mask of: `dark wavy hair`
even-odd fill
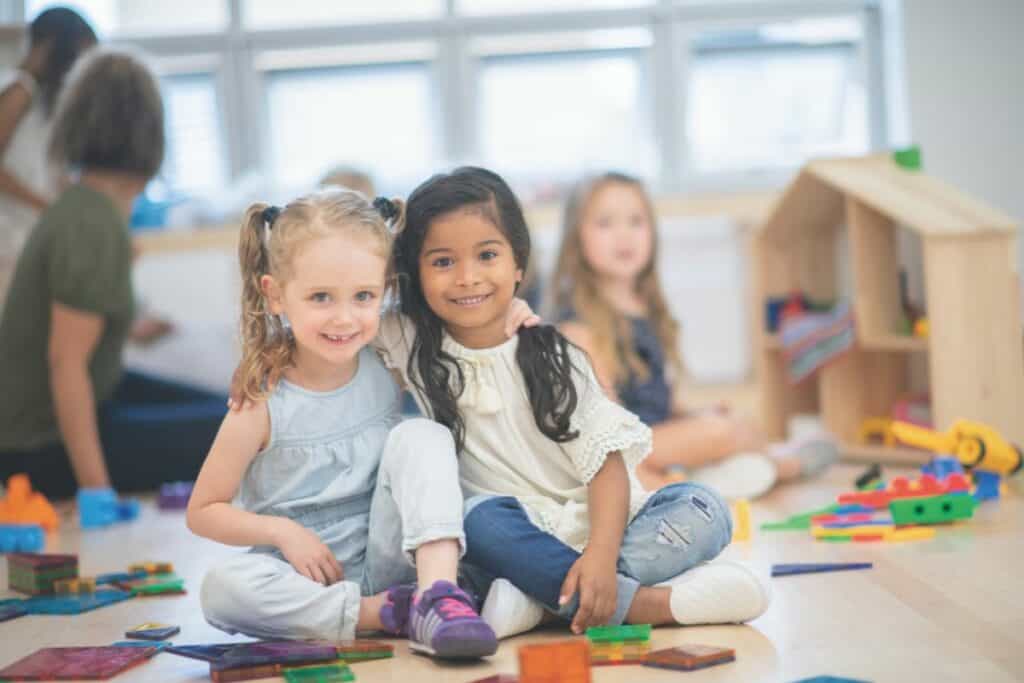
[[[49,43],[48,52],[44,68],[39,80],[41,99],[44,113],[49,116],[54,110],[58,94],[63,84],[65,77],[83,52],[97,43],[97,37],[91,26],[75,11],[66,7],[54,7],[41,12],[31,23],[28,29],[30,44],[34,46]]]
[[[406,227],[396,238],[393,251],[399,286],[399,310],[414,324],[415,334],[408,363],[408,376],[430,405],[434,419],[452,430],[458,451],[464,446],[465,423],[456,403],[464,388],[464,375],[456,359],[442,348],[444,323],[428,306],[420,283],[419,260],[423,244],[433,221],[458,210],[472,208],[478,210],[502,232],[511,245],[517,266],[525,272],[532,244],[520,203],[503,179],[491,171],[474,167],[461,167],[449,173],[434,175],[414,190],[406,203]],[[520,329],[516,360],[523,375],[536,424],[542,433],[558,443],[575,439],[580,434],[570,428],[570,419],[577,406],[578,395],[573,376],[574,367],[569,354],[569,342],[552,325]]]

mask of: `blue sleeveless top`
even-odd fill
[[[650,321],[645,318],[628,317],[632,329],[633,350],[650,371],[648,377],[645,381],[631,371],[628,379],[615,387],[623,406],[639,417],[641,421],[650,426],[666,421],[671,415],[672,405],[672,392],[667,380],[665,353]],[[578,320],[574,311],[568,310],[560,318],[560,322]],[[621,351],[621,339],[618,345]]]
[[[271,429],[269,444],[252,461],[244,475],[234,501],[241,508],[254,513],[287,517],[314,531],[345,565],[346,577],[356,581],[361,574],[367,540],[370,503],[376,484],[378,467],[389,432],[400,420],[398,387],[376,354],[368,346],[359,352],[359,366],[352,380],[340,388],[325,393],[309,390],[281,379],[267,400]],[[278,552],[271,548],[255,548],[257,552]]]

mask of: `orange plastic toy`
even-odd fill
[[[544,644],[521,646],[518,651],[520,670],[519,683],[591,683],[590,646],[586,639],[577,639]]]
[[[40,493],[32,491],[30,480],[26,474],[15,474],[8,479],[6,497],[0,500],[0,524],[40,524],[47,532],[55,531],[59,525],[59,519],[54,509],[48,500]]]

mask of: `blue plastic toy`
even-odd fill
[[[85,488],[79,490],[77,496],[80,524],[83,529],[104,527],[117,522],[133,520],[139,516],[139,502],[134,499],[119,500],[113,490],[109,488]]]
[[[42,526],[35,524],[2,524],[0,528],[0,553],[27,552],[37,552],[42,549],[45,543],[45,538]]]
[[[1001,477],[997,473],[979,469],[975,469],[972,473],[975,485],[975,491],[973,495],[977,502],[982,502],[990,500],[998,500],[1000,496],[999,488],[1000,490]]]
[[[938,481],[942,482],[951,474],[957,473],[964,474],[964,469],[960,462],[956,457],[948,456],[936,456],[928,463],[922,466],[921,470],[923,474],[931,474],[935,476]]]

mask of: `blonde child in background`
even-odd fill
[[[653,490],[674,480],[671,468],[685,467],[691,480],[708,484],[728,498],[754,497],[768,491],[775,483],[818,474],[838,457],[834,441],[821,434],[783,444],[769,444],[752,421],[722,409],[692,412],[683,407],[681,384],[683,366],[679,351],[679,325],[670,312],[659,281],[656,215],[650,198],[640,180],[620,173],[608,173],[582,181],[572,192],[565,209],[562,239],[552,289],[550,316],[561,321],[560,328],[567,337],[590,354],[598,377],[606,391],[653,429],[653,452],[636,470],[645,487]]]
[[[445,658],[474,658],[494,653],[497,646],[493,631],[479,618],[469,597],[454,584],[464,541],[456,456],[451,434],[442,426],[420,418],[399,422],[397,385],[369,345],[378,332],[382,300],[388,291],[391,238],[384,216],[402,228],[401,205],[380,198],[372,204],[357,191],[333,189],[301,198],[280,209],[257,203],[248,210],[242,226],[239,253],[243,283],[243,358],[237,375],[246,404],[227,415],[198,477],[186,517],[190,530],[224,544],[254,547],[210,569],[202,585],[201,605],[208,622],[223,630],[268,638],[347,640],[364,631],[412,632],[412,649]]]

